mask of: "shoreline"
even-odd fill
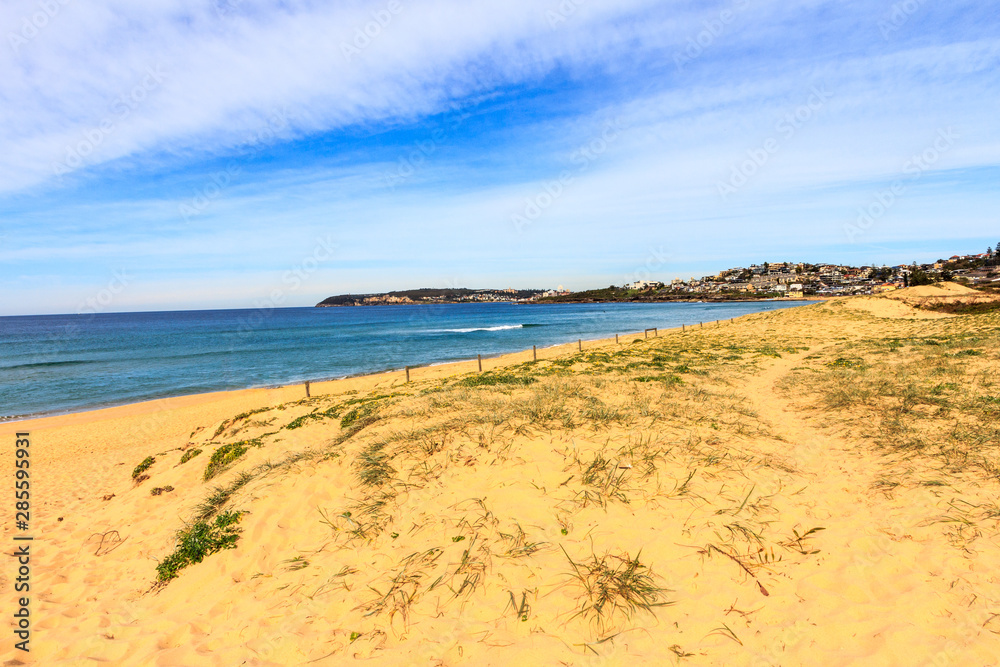
[[[81,423],[79,418],[90,415],[96,420],[125,416],[139,412],[144,413],[225,402],[229,399],[249,399],[261,395],[270,400],[276,395],[288,396],[284,399],[305,398],[305,382],[289,384],[183,394],[84,409],[34,415],[0,421],[0,436],[7,432],[6,426],[21,430],[35,424],[42,428],[52,426],[48,421],[64,419],[73,423]],[[312,396],[337,393],[336,387],[345,386],[345,391],[360,390],[356,385],[371,385],[370,389],[380,387],[384,381],[392,386],[402,380],[405,385],[405,368],[382,370],[330,379],[308,380]],[[412,381],[449,377],[478,370],[478,360],[474,358],[409,366]],[[483,373],[529,361],[532,355],[531,348],[497,355],[483,356]],[[539,353],[557,351],[556,356],[578,349],[576,341],[537,348]],[[615,337],[582,340],[593,346],[614,345]],[[619,337],[644,334],[640,331],[619,333]],[[681,331],[681,327],[657,330],[659,332]],[[487,368],[486,361],[496,362]]]
[[[233,397],[254,392],[274,392],[298,387],[303,388],[307,382],[313,388],[356,380],[400,376],[405,377],[407,367],[412,372],[424,369],[443,369],[453,366],[471,365],[471,369],[465,371],[455,370],[454,374],[478,369],[477,358],[450,361],[434,362],[354,374],[336,378],[322,378],[286,384],[265,385],[187,394],[175,394],[154,398],[99,405],[91,407],[21,415],[0,416],[0,433],[4,433],[4,426],[16,424],[22,425],[44,420],[124,409],[134,406],[156,405],[165,406],[172,402],[184,399],[188,401],[202,397],[227,396]],[[526,355],[530,357],[531,349],[524,349],[481,357],[484,362]],[[575,347],[578,343],[572,341],[536,348],[540,351]],[[604,338],[582,339],[585,344],[603,344],[614,341],[614,335]],[[803,299],[781,300],[758,300],[759,303],[779,301],[801,301],[806,306],[819,300]],[[683,327],[694,326],[685,324],[680,327],[657,328],[658,332],[681,331]],[[642,331],[632,332],[618,332],[619,337],[644,333]],[[497,368],[526,360],[518,361],[508,360],[497,366]],[[426,305],[425,304],[387,304],[385,305]],[[731,319],[737,320],[747,315],[741,315]],[[334,307],[360,307],[356,306],[329,306]]]

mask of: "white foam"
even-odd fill
[[[518,324],[516,325],[502,325],[491,327],[478,327],[454,329],[447,329],[437,330],[438,332],[445,333],[469,333],[479,331],[496,331],[509,330],[523,328],[523,324]]]

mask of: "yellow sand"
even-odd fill
[[[450,378],[475,374],[476,362],[413,370],[410,385],[397,373],[312,385],[313,401],[304,401],[303,386],[207,394],[0,426],[0,466],[11,471],[14,432],[30,431],[32,439],[34,565],[32,653],[19,653],[8,634],[0,650],[3,659],[43,665],[462,665],[913,665],[998,665],[1000,633],[1000,553],[995,522],[984,521],[975,540],[958,545],[939,518],[953,498],[996,498],[997,480],[968,473],[948,478],[946,487],[904,483],[896,493],[878,492],[889,463],[847,420],[822,409],[804,382],[829,368],[817,355],[854,341],[920,335],[924,328],[969,323],[983,336],[997,337],[998,322],[918,313],[897,299],[846,300],[757,315],[633,343],[643,335],[585,344],[587,352],[695,348],[709,361],[703,374],[667,367],[684,380],[674,388],[635,379],[659,370],[591,375],[583,362],[528,387],[453,389]],[[168,585],[155,588],[156,564],[173,550],[175,536],[210,490],[247,470],[259,475],[231,498],[226,508],[244,512],[240,543],[185,569]],[[652,572],[667,605],[629,613],[578,613],[588,600],[573,568],[605,554],[612,565],[637,556]],[[393,472],[383,526],[364,540],[349,537],[377,492],[357,480],[358,456],[375,442],[391,442]],[[385,401],[385,418],[341,443],[340,418],[310,420],[298,429],[281,429],[296,418],[372,392],[400,394]],[[209,483],[201,479],[216,446],[260,436],[264,443]],[[583,483],[587,467],[602,452],[613,458],[612,474],[625,477],[619,497],[607,485]],[[323,453],[261,475],[259,465],[301,452]],[[134,485],[132,469],[147,456],[156,456],[149,479]],[[528,361],[531,351],[483,363],[489,369]],[[538,352],[543,359],[567,358],[576,344]],[[5,600],[12,600],[12,567],[0,571]],[[284,406],[227,424],[239,412]],[[973,360],[996,372],[999,361],[989,354]],[[205,452],[180,466],[182,451],[198,447]],[[14,532],[7,520],[2,540],[9,546]],[[154,497],[149,490],[170,485],[174,490]]]

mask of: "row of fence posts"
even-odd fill
[[[653,332],[654,337],[658,337],[658,328],[655,327],[644,330],[644,338],[648,339],[649,332]],[[478,353],[477,358],[478,372],[482,373],[482,355]],[[405,371],[406,383],[410,383],[410,374],[411,366],[406,366]],[[305,390],[307,398],[311,396],[310,391],[310,381],[305,381]],[[537,352],[537,345],[532,346],[533,361],[537,361],[538,357]],[[582,339],[578,339],[578,350],[582,352]],[[620,345],[619,338],[619,334],[615,333],[615,343]],[[682,333],[686,332],[686,325],[682,324]],[[699,322],[699,328],[704,328],[704,322]],[[721,323],[720,320],[715,321],[718,327]],[[734,323],[734,318],[730,318],[730,323]]]

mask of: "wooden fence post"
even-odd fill
[[[408,366],[407,365],[405,369],[406,373],[406,382],[409,383],[410,381],[410,367]]]
[[[582,351],[582,339],[579,339],[578,341],[578,345],[579,351],[583,352]]]
[[[533,360],[536,361],[537,361],[537,346],[535,345],[533,345]]]
[[[309,381],[305,381],[305,388],[306,396],[307,398],[311,396],[310,393],[310,383]]]
[[[615,336],[615,340],[616,344],[619,344],[619,336],[616,332]]]
[[[477,357],[478,365],[478,369],[481,374],[482,371],[482,357],[480,353]]]

